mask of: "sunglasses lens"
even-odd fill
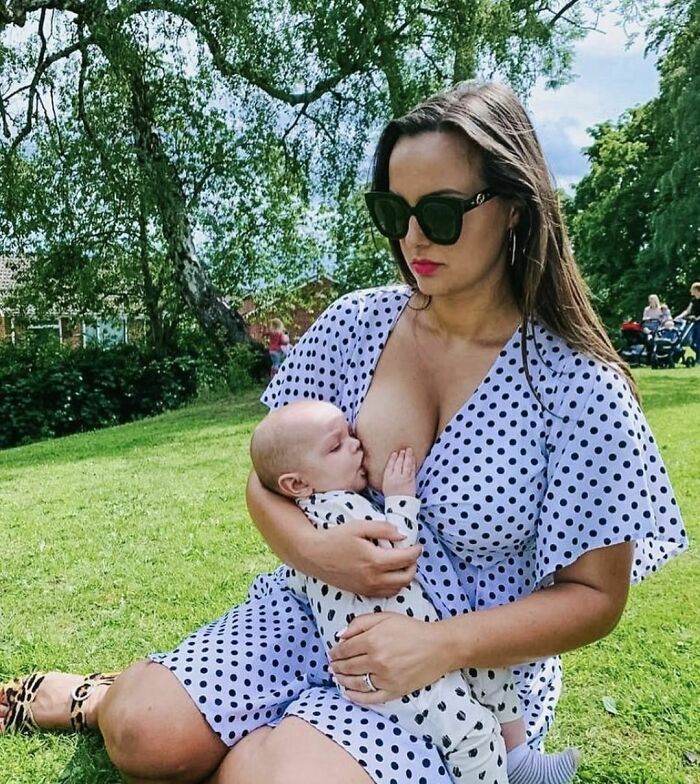
[[[407,231],[408,219],[408,213],[405,205],[398,199],[387,196],[379,196],[368,202],[371,214],[378,229],[383,235],[391,239],[399,239],[405,236]]]
[[[433,242],[447,244],[454,242],[461,230],[461,215],[445,201],[433,201],[426,199],[421,205],[419,220],[421,226],[426,236]]]

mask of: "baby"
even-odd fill
[[[391,453],[383,475],[384,513],[373,506],[360,492],[368,486],[362,446],[350,430],[342,412],[333,405],[319,401],[300,401],[271,412],[257,427],[251,441],[251,457],[258,477],[269,490],[293,499],[317,528],[337,525],[353,519],[388,519],[407,537],[398,546],[411,546],[417,539],[420,502],[416,497],[415,462],[411,448]],[[530,749],[524,741],[525,727],[509,669],[483,670],[471,668],[446,674],[425,688],[373,708],[419,737],[424,737],[437,746],[454,778],[491,784],[564,784],[571,781],[578,763],[578,750],[570,748],[559,754],[545,755]],[[307,598],[327,652],[337,642],[337,636],[357,615],[375,612],[394,612],[431,622],[439,619],[435,609],[416,580],[393,597],[382,599],[357,596],[291,570],[288,586]],[[368,692],[376,689],[370,673],[364,676]],[[378,542],[379,546],[392,547],[389,542]],[[502,764],[505,745],[506,767]]]

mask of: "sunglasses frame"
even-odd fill
[[[403,197],[388,191],[369,191],[364,194],[365,201],[374,225],[381,234],[391,240],[397,241],[406,237],[411,215],[415,216],[425,236],[433,243],[443,245],[450,245],[456,243],[462,232],[462,216],[500,194],[490,189],[484,189],[468,199],[443,195],[425,195],[416,203],[415,207],[411,207]],[[426,204],[443,204],[453,213],[455,220],[455,232],[446,239],[435,239],[429,227],[425,224],[420,212]],[[388,198],[395,201],[406,209],[405,231],[399,235],[395,236],[389,235],[384,231],[375,215],[374,208],[377,201]]]

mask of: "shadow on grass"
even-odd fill
[[[668,408],[678,408],[692,404],[700,404],[700,369],[679,369],[672,371],[650,371],[646,373],[639,379],[641,391],[642,406],[646,413]]]
[[[93,735],[82,735],[77,738],[76,751],[58,778],[56,784],[119,784],[123,781],[118,772],[109,759],[100,737]]]
[[[10,470],[49,464],[60,465],[98,458],[112,458],[125,456],[134,451],[146,452],[169,444],[177,444],[195,437],[200,438],[205,430],[258,422],[265,410],[258,400],[259,391],[252,391],[239,397],[204,404],[196,403],[181,409],[130,423],[87,433],[81,433],[4,450],[0,450],[0,468],[4,473]]]

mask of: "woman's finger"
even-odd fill
[[[367,654],[367,644],[362,635],[358,635],[347,640],[343,640],[336,645],[329,651],[329,655],[334,668],[339,660],[348,660],[359,656],[363,656]]]
[[[416,562],[422,551],[422,546],[417,544],[406,548],[385,549],[377,548],[377,552],[375,555],[378,568],[385,572],[394,572],[412,567]]]
[[[343,694],[346,699],[356,704],[366,706],[370,705],[383,704],[391,700],[397,698],[385,691],[379,688],[376,692],[356,691],[348,689],[343,689]]]
[[[356,528],[356,535],[368,540],[386,539],[386,540],[399,542],[406,538],[405,535],[398,531],[397,527],[388,521],[370,520],[356,520],[346,524],[347,528],[351,525]],[[392,552],[388,550],[385,552]]]
[[[352,658],[339,660],[334,660],[331,665],[331,670],[338,679],[363,675],[372,669],[369,662],[369,658],[365,653]],[[350,688],[351,684],[343,682],[343,685]]]
[[[374,693],[373,689],[369,688],[366,678],[366,673],[361,675],[345,676],[337,679],[338,684],[342,687],[344,691],[348,691],[364,693]],[[372,684],[375,686],[376,690],[380,690],[378,685],[375,681],[376,677],[373,673],[370,677]]]

